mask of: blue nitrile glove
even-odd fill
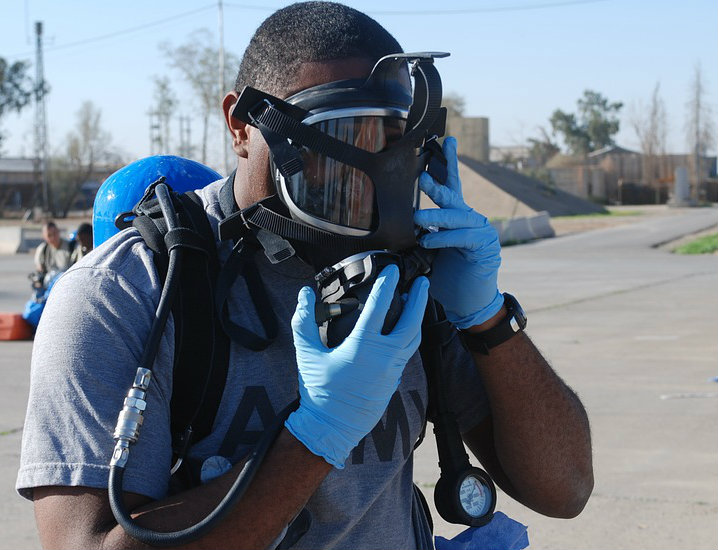
[[[417,210],[414,216],[415,223],[424,228],[440,228],[438,232],[429,233],[420,238],[420,245],[425,248],[440,249],[433,263],[431,276],[431,294],[443,307],[449,321],[457,327],[463,329],[485,322],[496,314],[503,305],[503,297],[497,288],[498,271],[501,261],[498,234],[485,217],[472,209],[464,202],[459,176],[455,137],[446,137],[442,149],[448,162],[446,185],[440,185],[426,172],[422,173],[419,180],[420,188],[441,208]]]
[[[381,331],[399,276],[398,268],[392,265],[385,268],[378,277],[354,328],[347,338],[337,348],[327,348],[321,341],[315,318],[315,294],[308,286],[300,290],[297,307],[292,322],[299,375],[300,407],[290,415],[285,424],[289,431],[312,452],[338,468],[342,468],[349,455],[364,436],[370,432],[381,418],[399,382],[406,363],[418,348],[421,337],[420,328],[428,296],[428,280],[422,276],[415,281],[404,304],[402,313],[393,330],[388,335],[382,335]]]

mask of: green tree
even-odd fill
[[[613,136],[619,131],[620,125],[618,114],[623,106],[623,102],[611,102],[600,93],[590,90],[585,90],[582,98],[577,101],[577,113],[567,113],[559,109],[555,110],[550,119],[550,123],[554,134],[560,134],[569,152],[576,155],[583,155],[609,145],[614,145]]]
[[[27,74],[27,70],[29,66],[28,62],[20,61],[10,64],[4,59],[0,57],[0,121],[7,112],[13,111],[20,112],[23,108],[29,104],[35,91],[33,82]],[[3,136],[0,132],[0,146],[2,143]]]

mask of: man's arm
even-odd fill
[[[312,453],[285,429],[271,449],[247,492],[231,513],[204,537],[183,547],[200,549],[233,548],[267,548],[297,514],[332,468],[324,459]],[[150,548],[126,534],[123,528],[117,524],[110,509],[106,490],[81,487],[41,487],[34,490],[35,516],[43,548]],[[241,470],[241,463],[225,474],[206,484],[159,501],[151,501],[146,497],[135,494],[125,494],[126,505],[139,524],[157,531],[168,532],[186,528],[204,518],[225,495]]]
[[[463,436],[472,450],[507,492],[526,505],[546,515],[572,517],[579,513],[585,504],[593,486],[589,427],[584,409],[576,396],[558,377],[524,333],[522,333],[491,349],[488,357],[477,353],[472,356],[486,387],[492,417]],[[418,210],[413,220],[428,231],[419,238],[423,247],[437,250],[430,275],[432,296],[443,305],[448,320],[456,327],[468,331],[482,331],[490,328],[505,318],[504,296],[497,289],[498,272],[501,262],[499,236],[487,219],[464,202],[459,173],[455,139],[447,137],[442,148],[447,160],[447,179],[442,186],[424,171],[419,180],[420,188],[441,208]]]
[[[553,370],[524,332],[491,349],[489,355],[471,353],[479,370],[490,402],[491,416],[464,435],[465,442],[502,488],[515,499],[538,512],[550,516],[565,518],[576,517],[584,507],[593,489],[592,456],[589,422],[582,404],[576,395]],[[505,314],[505,307],[495,317],[481,325],[470,328],[468,332],[485,330],[496,324]]]
[[[44,274],[46,270],[45,261],[45,250],[47,246],[47,243],[43,241],[38,247],[35,252],[34,258],[34,262],[36,271]]]

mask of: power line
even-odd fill
[[[535,10],[606,2],[611,0],[565,0],[532,5],[495,6],[479,8],[429,10],[367,10],[367,14],[390,16],[408,16],[465,15],[469,14]],[[45,47],[45,53],[53,52],[93,43],[158,26],[183,18],[216,8],[216,4],[210,4],[203,7],[136,26],[97,36],[63,44]],[[274,11],[279,8],[250,4],[244,4],[225,2],[225,7],[264,11]],[[30,51],[11,55],[5,57],[9,60],[26,57],[33,55],[34,51]]]
[[[441,9],[423,10],[365,10],[368,15],[380,15],[389,16],[400,15],[405,16],[409,15],[414,16],[459,15],[498,12],[523,11],[536,10],[577,5],[590,4],[611,1],[609,0],[563,0],[532,5],[528,4],[524,4],[507,6],[503,5],[474,8]],[[242,4],[230,2],[225,2],[224,6],[228,7],[264,11],[274,11],[280,8],[250,4]]]
[[[119,36],[158,26],[205,11],[216,8],[215,4],[211,4],[197,9],[164,18],[133,27],[124,29],[109,33],[72,42],[49,47],[45,47],[45,53],[49,52],[61,50],[79,46],[94,43]],[[18,54],[7,56],[7,59],[26,57],[35,52],[26,52]]]
[[[611,0],[566,0],[532,5],[527,4],[507,6],[494,6],[479,8],[469,8],[426,10],[375,10],[366,12],[372,15],[382,15],[389,16],[400,15],[404,16],[409,15],[423,16],[450,15],[462,15],[482,13],[522,11],[536,10],[577,5],[590,4],[609,1]]]

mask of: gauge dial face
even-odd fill
[[[477,518],[483,516],[490,510],[491,504],[491,491],[479,478],[474,475],[468,475],[461,483],[459,497],[462,507],[471,517]]]

